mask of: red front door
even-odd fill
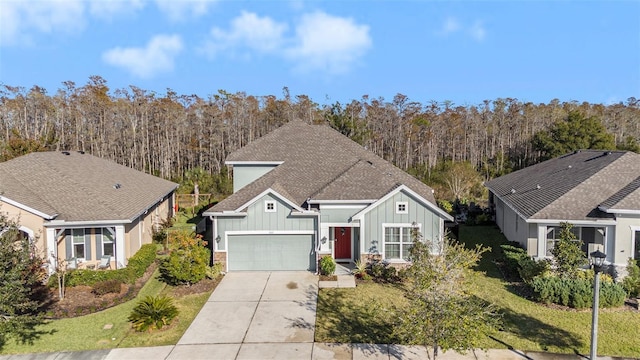
[[[335,231],[335,259],[351,259],[351,227],[336,227],[334,231]]]

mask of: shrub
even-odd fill
[[[320,266],[321,274],[324,275],[333,275],[335,271],[336,265],[334,259],[329,256],[324,256],[320,261]]]
[[[156,255],[156,245],[152,244],[144,244],[128,261],[127,267],[115,270],[98,271],[94,270],[82,269],[73,270],[68,272],[65,277],[65,285],[70,287],[83,285],[86,286],[92,286],[97,283],[112,280],[116,280],[122,283],[133,283],[144,274],[148,267],[155,261]],[[57,274],[53,274],[48,281],[48,286],[54,288],[58,287],[58,281]]]
[[[504,244],[506,245],[501,245],[504,255],[506,271],[511,274],[518,274],[519,270],[519,263],[521,259],[529,257],[528,256],[525,249],[512,245],[508,245]]]
[[[137,303],[128,318],[128,321],[132,323],[133,328],[137,331],[144,331],[156,329],[161,329],[164,325],[169,325],[178,314],[178,310],[173,304],[172,299],[166,296],[159,297],[147,296],[146,298]]]
[[[113,278],[112,280],[108,280],[95,283],[92,288],[92,293],[99,296],[109,293],[119,293],[121,289],[122,282]]]
[[[518,273],[523,281],[526,283],[530,283],[534,278],[545,273],[549,272],[551,268],[548,260],[535,260],[529,256],[521,258],[518,263],[519,268]]]
[[[446,212],[450,214],[452,214],[454,213],[453,208],[453,206],[451,202],[443,199],[444,200],[438,200],[437,203],[440,208]]]
[[[537,276],[531,283],[533,289],[537,300],[547,304],[553,303],[579,309],[588,308],[592,306],[593,293],[592,286],[592,282],[586,279],[573,279],[561,278],[557,276]],[[620,285],[607,281],[601,282],[600,295],[600,307],[620,307],[624,302],[625,294],[624,290]]]
[[[637,261],[630,258],[626,267],[628,275],[624,279],[622,285],[624,289],[629,297],[640,297],[640,268]]]
[[[160,262],[160,267],[161,279],[168,284],[172,285],[191,284],[195,284],[206,277],[210,256],[210,251],[205,246],[199,235],[193,236],[186,234],[181,234],[176,244],[177,248],[172,251],[169,256]]]
[[[207,266],[206,275],[207,279],[215,279],[223,273],[223,264],[219,262],[217,262],[212,265],[214,266]]]
[[[369,271],[370,275],[375,278],[378,279],[382,278],[384,270],[384,264],[379,262],[371,264]]]

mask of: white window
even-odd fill
[[[396,207],[396,213],[399,214],[407,214],[408,212],[408,203],[406,202],[397,202],[395,203]]]
[[[113,234],[108,230],[104,230],[102,236],[102,252],[103,256],[113,256],[114,254],[114,245]]]
[[[394,260],[407,260],[409,256],[409,250],[413,244],[413,240],[411,235],[412,226],[388,226],[384,228],[384,243],[385,259]]]
[[[265,212],[276,212],[276,202],[274,201],[265,201]]]
[[[85,238],[84,229],[72,229],[72,252],[74,257],[78,259],[85,259]]]

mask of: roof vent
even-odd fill
[[[568,165],[568,169],[571,169],[572,167],[572,165]]]
[[[70,152],[68,151],[62,151],[62,154],[65,155],[70,155]]]
[[[605,155],[610,155],[613,153],[610,151],[608,151],[603,154]]]
[[[541,189],[541,187],[538,183],[536,186],[536,189]]]
[[[117,183],[113,185],[114,190],[115,189],[119,189],[121,188],[121,184],[119,183]]]
[[[85,152],[83,151],[76,151],[80,154],[85,154]]]
[[[517,193],[516,192],[516,191],[513,187],[511,190],[512,195],[513,194]]]

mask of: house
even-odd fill
[[[489,181],[485,184],[490,192],[490,204],[495,210],[496,222],[508,240],[520,243],[530,255],[538,259],[550,257],[552,248],[559,237],[559,227],[562,222],[572,223],[574,234],[583,241],[583,251],[587,254],[599,249],[607,254],[607,262],[614,265],[619,272],[625,267],[629,258],[640,259],[640,155],[632,152],[618,151],[581,150],[537,164]]]
[[[177,184],[141,172],[82,152],[63,151],[31,153],[5,162],[0,163],[0,211],[19,222],[21,231],[35,242],[37,250],[48,260],[50,273],[56,270],[57,260],[74,259],[73,263],[81,268],[94,268],[104,256],[111,256],[111,269],[126,266],[127,260],[144,244],[151,242],[152,227],[173,214],[174,194]]]
[[[374,256],[392,262],[405,263],[412,242],[411,231],[416,227],[425,238],[436,242],[443,239],[444,221],[453,219],[437,206],[431,188],[326,125],[312,125],[297,121],[293,121],[252,142],[228,156],[225,163],[233,168],[233,194],[202,213],[211,219],[214,261],[225,262],[227,271],[242,270],[314,270],[320,256],[331,256],[338,261],[353,262],[360,259],[365,260]]]

